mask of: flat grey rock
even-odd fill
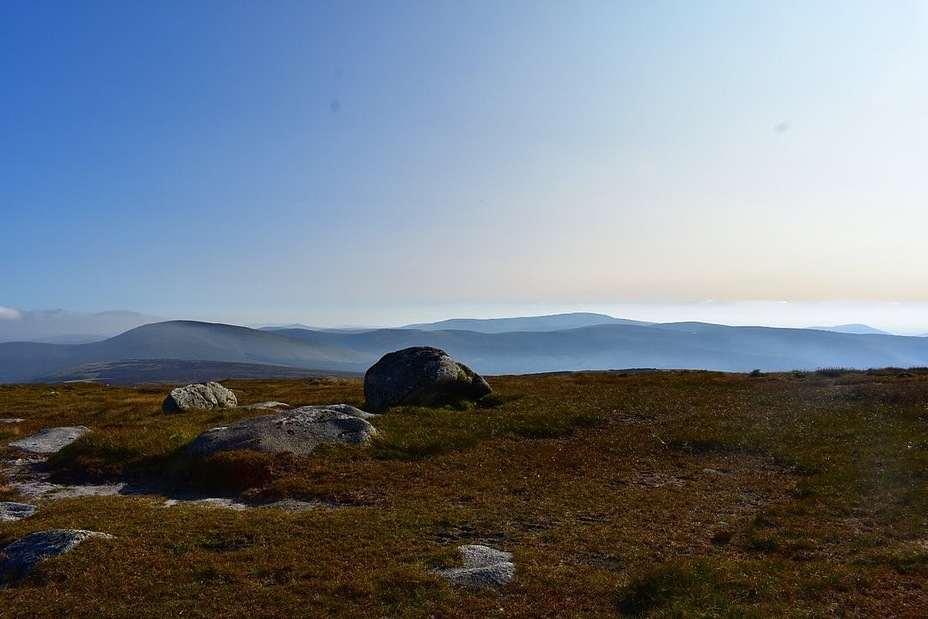
[[[86,426],[74,426],[72,427],[57,427],[44,430],[23,439],[10,443],[9,445],[29,452],[41,454],[52,454],[57,452],[62,448],[71,443],[90,431]]]
[[[248,509],[248,505],[230,498],[218,497],[206,497],[202,498],[180,499],[167,499],[162,506],[167,507],[183,506],[184,505],[211,508],[217,508],[241,511]]]
[[[347,404],[335,405],[305,406],[275,414],[246,419],[224,426],[213,428],[202,433],[189,445],[188,454],[194,457],[205,457],[220,452],[239,450],[248,450],[273,453],[290,452],[299,455],[308,455],[321,443],[338,442],[357,444],[366,443],[377,432],[367,420],[371,415]]]
[[[317,510],[323,508],[331,508],[333,505],[318,501],[303,501],[292,499],[283,499],[275,502],[255,506],[259,509],[276,509],[286,511],[304,511]]]
[[[34,479],[30,480],[16,481],[10,484],[11,488],[24,497],[40,499],[65,499],[89,496],[112,496],[126,493],[127,483],[119,482],[107,484],[79,485],[64,485],[47,482],[42,479]]]
[[[266,504],[258,504],[246,503],[233,499],[221,497],[202,497],[200,498],[186,498],[168,499],[163,503],[163,507],[191,506],[226,509],[241,511],[252,509],[275,509],[293,512],[315,510],[332,506],[321,502],[314,502],[286,499]]]
[[[3,561],[0,565],[0,578],[7,581],[22,577],[40,563],[68,552],[87,539],[95,537],[99,538],[114,539],[112,535],[93,531],[69,529],[57,529],[34,533],[8,545],[0,551],[0,557]]]
[[[346,415],[363,419],[369,419],[378,417],[381,415],[368,412],[348,404],[338,403],[339,404],[320,405],[301,407],[305,409],[322,408],[328,409],[342,413]]]
[[[18,418],[0,418],[0,424],[15,424],[20,423],[25,420]]]
[[[516,572],[512,553],[502,551],[483,545],[463,545],[458,548],[463,557],[464,567],[440,569],[435,572],[446,579],[450,584],[476,590],[499,588],[514,579]]]
[[[286,403],[277,401],[266,401],[262,402],[241,406],[239,408],[248,410],[265,409],[277,410],[290,408],[290,405]]]
[[[470,568],[487,567],[511,561],[513,557],[512,553],[498,550],[488,546],[482,545],[463,545],[458,548],[463,556],[465,567]]]
[[[32,516],[37,510],[36,506],[24,503],[12,502],[0,502],[0,522],[11,522]]]

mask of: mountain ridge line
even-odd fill
[[[129,361],[146,362],[136,370],[138,380],[160,382],[185,376],[180,366],[196,362],[213,364],[209,376],[242,378],[255,374],[267,377],[272,366],[322,375],[360,375],[385,353],[411,346],[438,346],[482,374],[491,375],[648,367],[658,369],[696,369],[734,372],[808,370],[829,367],[859,368],[928,366],[928,338],[874,333],[849,333],[812,329],[724,325],[700,322],[648,323],[585,313],[509,319],[459,319],[397,328],[355,329],[254,328],[218,323],[183,320],[148,323],[102,341],[79,344],[16,342],[0,343],[0,383],[59,382],[66,380],[100,380],[101,368],[122,364],[121,384],[132,383]],[[480,330],[441,327],[466,325]],[[154,361],[165,364],[160,375]],[[516,330],[500,330],[505,324]]]

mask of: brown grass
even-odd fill
[[[185,445],[202,429],[261,412],[240,410],[165,416],[159,412],[165,388],[108,388],[94,385],[0,386],[0,410],[25,419],[21,434],[52,425],[81,423],[95,430],[54,459],[60,479],[158,478],[177,487],[196,486],[264,501],[287,498],[320,500],[320,508],[297,512],[266,508],[237,512],[193,506],[162,508],[163,497],[91,497],[45,503],[36,516],[0,528],[0,546],[34,531],[62,526],[112,532],[118,540],[92,540],[0,592],[0,616],[205,617],[309,616],[330,617],[818,617],[822,616],[921,617],[928,606],[928,473],[928,371],[842,372],[744,375],[701,372],[599,373],[491,378],[495,394],[480,406],[461,410],[397,409],[373,421],[380,435],[370,447],[327,447],[308,457],[232,454],[195,467],[181,456]],[[456,562],[459,543],[486,543],[514,553],[518,579],[499,592],[476,593],[450,588],[430,571]],[[343,380],[228,381],[243,404],[272,399],[299,404],[363,401],[361,383]]]

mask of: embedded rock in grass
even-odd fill
[[[241,406],[239,408],[250,410],[261,409],[274,410],[289,409],[290,405],[286,403],[277,401],[264,401],[262,402]]]
[[[440,406],[460,399],[475,400],[490,393],[491,389],[485,379],[463,364],[456,362],[443,350],[430,347],[412,347],[390,353],[384,356],[366,372],[364,382],[365,408],[375,412],[399,405]]]
[[[57,427],[44,430],[23,439],[8,444],[28,452],[42,454],[52,454],[57,452],[65,446],[73,442],[91,430],[84,426],[74,426],[72,427]]]
[[[503,587],[515,577],[515,567],[512,561],[513,554],[482,545],[462,545],[458,549],[463,556],[465,567],[441,569],[435,571],[451,584],[477,590]]]
[[[41,562],[61,555],[71,550],[87,539],[94,537],[109,539],[115,539],[112,535],[93,531],[69,529],[57,529],[34,533],[8,545],[0,551],[0,557],[3,561],[0,565],[0,581],[9,581],[23,576]]]
[[[336,442],[359,444],[367,443],[377,430],[365,419],[374,416],[347,404],[305,406],[275,414],[246,419],[227,425],[205,431],[192,442],[187,450],[190,456],[203,457],[226,451],[245,450],[274,453],[289,452],[299,455],[309,454],[321,443]]]
[[[15,502],[0,502],[0,522],[11,522],[32,516],[37,510],[36,506],[28,504]]]
[[[173,389],[162,404],[162,411],[166,413],[177,413],[191,410],[221,408],[233,408],[237,406],[237,399],[233,392],[217,382],[210,382],[203,384],[192,384]]]

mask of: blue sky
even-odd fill
[[[4,215],[0,262],[0,322],[58,314],[202,319],[243,324],[297,322],[314,325],[391,325],[461,316],[528,315],[580,309],[645,320],[694,319],[783,326],[864,322],[897,332],[928,333],[928,173],[928,3],[921,1],[659,1],[637,2],[234,1],[80,2],[11,0],[0,5],[0,197]]]

